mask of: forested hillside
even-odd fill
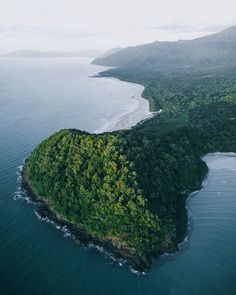
[[[232,27],[213,35],[207,36],[192,40],[181,40],[173,42],[164,42],[157,41],[152,43],[124,49],[105,57],[97,58],[94,62],[95,64],[136,69],[140,68],[154,71],[162,69],[163,70],[179,68],[205,68],[223,66],[229,66],[236,65],[236,27]]]
[[[25,169],[25,180],[37,196],[46,202],[47,206],[61,218],[84,230],[101,241],[108,242],[120,250],[124,257],[139,257],[143,263],[135,266],[141,272],[150,265],[150,257],[164,252],[176,250],[178,244],[186,234],[187,216],[185,208],[185,201],[190,192],[199,188],[207,172],[206,164],[200,160],[205,153],[221,151],[236,151],[236,67],[192,68],[169,70],[153,70],[126,68],[111,69],[100,76],[111,76],[124,80],[139,83],[145,86],[144,96],[149,100],[152,112],[162,108],[163,112],[129,130],[93,135],[76,130],[62,130],[40,144],[28,159]]]
[[[27,163],[27,174],[25,175],[36,194],[46,201],[52,211],[63,217],[67,221],[77,225],[94,237],[103,240],[111,241],[117,247],[128,251],[131,255],[135,253],[146,259],[146,253],[151,252],[155,249],[156,245],[161,243],[163,236],[161,232],[160,221],[148,208],[147,202],[143,196],[138,183],[133,163],[129,161],[122,150],[125,143],[122,137],[109,134],[98,136],[74,130],[62,130],[40,144],[33,153]]]

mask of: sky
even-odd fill
[[[171,0],[65,0],[0,0],[0,53],[22,49],[51,50],[63,50],[67,51],[93,49],[107,50],[111,48],[133,46],[158,40],[167,40],[190,39],[219,31],[223,29],[236,24],[236,0]]]

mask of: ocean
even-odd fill
[[[134,110],[137,106],[132,99],[135,90],[135,85],[105,78],[90,78],[90,76],[106,68],[90,65],[91,60],[86,58],[0,58],[0,65],[0,217],[0,294],[35,295],[59,294],[104,295],[108,294],[119,295],[133,294],[138,295],[185,295],[236,294],[236,156],[229,154],[219,154],[209,155],[204,158],[210,167],[209,175],[204,182],[204,188],[190,197],[187,204],[190,216],[190,229],[187,241],[182,244],[179,253],[154,259],[152,269],[144,276],[138,276],[132,273],[127,266],[113,261],[108,255],[93,247],[84,247],[75,243],[67,232],[46,221],[40,220],[35,213],[34,204],[30,203],[19,189],[19,171],[23,161],[40,142],[54,132],[64,128],[76,128],[92,132],[113,126],[117,118]]]

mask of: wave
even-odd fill
[[[64,233],[63,236],[66,237],[72,237],[70,238],[75,239],[75,237],[71,232],[66,225],[62,226],[58,224],[49,218],[47,217],[42,217],[37,210],[34,210],[34,212],[37,217],[40,221],[43,221],[51,224],[57,229]]]
[[[113,130],[118,123],[118,122],[122,120],[122,118],[134,112],[138,108],[139,104],[140,103],[136,100],[134,101],[138,102],[138,105],[134,106],[134,104],[127,106],[126,110],[114,117],[115,118],[109,119],[103,118],[102,120],[106,122],[101,126],[101,127],[94,130],[92,132],[97,134],[105,132],[109,132]],[[128,129],[131,126],[127,126]]]
[[[42,216],[36,208],[34,211],[35,216],[41,221],[48,223],[49,223],[53,226],[58,230],[59,230],[63,233],[63,237],[68,238],[68,237],[79,242],[82,246],[88,249],[93,248],[102,253],[113,262],[117,263],[118,266],[122,267],[128,262],[124,259],[118,259],[114,257],[111,253],[107,251],[101,246],[97,245],[93,243],[92,242],[87,245],[82,244],[72,233],[66,225],[61,225],[56,222],[48,217]],[[29,203],[36,205],[40,205],[40,202],[36,201],[32,201],[30,197],[28,196],[26,191],[22,188],[21,184],[22,178],[22,172],[25,160],[24,160],[23,164],[17,167],[16,176],[17,174],[17,188],[13,196],[13,199],[16,200],[21,199]]]
[[[125,266],[127,262],[125,259],[119,258],[119,259],[114,257],[110,252],[105,250],[102,246],[97,245],[91,242],[86,248],[91,248],[95,249],[106,256],[108,258],[114,262],[121,267]]]
[[[13,199],[15,200],[20,199],[25,199],[26,197],[26,195],[24,195],[24,191],[23,191],[21,186],[22,176],[22,172],[25,161],[26,160],[23,160],[23,164],[17,167],[16,176],[17,174],[17,179],[16,181],[17,185],[16,190],[13,195]]]
[[[150,112],[149,109],[149,101],[143,97],[142,96],[142,92],[143,94],[145,88],[143,85],[119,80],[119,81],[123,83],[127,83],[132,85],[135,87],[132,95],[131,96],[131,100],[133,103],[128,106],[127,107],[125,111],[117,116],[109,120],[109,118],[100,128],[93,130],[93,134],[94,133],[100,134],[99,133],[114,131],[115,130],[128,129],[145,120],[148,119],[161,112],[161,110],[157,112]]]
[[[140,272],[135,270],[131,267],[129,268],[131,272],[132,273],[136,275],[140,275],[138,276],[142,275],[146,275],[146,272]]]
[[[82,244],[72,233],[66,225],[61,226],[59,224],[48,217],[44,217],[40,215],[40,214],[36,209],[34,212],[38,219],[41,221],[52,224],[56,229],[61,231],[62,233],[63,231],[63,237],[67,238],[68,237],[73,239],[74,240],[75,240],[86,249],[87,248],[88,249],[92,248],[99,252],[103,254],[113,262],[115,262],[118,266],[122,267],[128,262],[124,259],[120,258],[118,259],[113,256],[110,252],[105,250],[102,246],[97,245],[92,242],[91,242],[87,245]]]

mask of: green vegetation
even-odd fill
[[[200,157],[207,153],[221,151],[236,151],[236,66],[228,66],[229,61],[223,55],[224,67],[201,67],[175,68],[162,70],[155,66],[124,67],[109,70],[99,75],[104,76],[111,76],[124,80],[139,83],[145,86],[144,96],[149,100],[152,112],[162,109],[162,113],[129,130],[94,135],[76,130],[62,130],[41,143],[30,156],[26,164],[25,175],[26,180],[33,190],[59,218],[68,221],[100,241],[109,242],[127,257],[141,258],[143,265],[138,270],[143,270],[149,263],[149,258],[155,253],[176,249],[178,242],[182,240],[186,231],[187,217],[185,207],[186,198],[191,191],[200,188],[203,179],[207,172],[207,167]],[[234,28],[223,33],[223,41],[236,32]],[[126,57],[122,50],[113,55],[117,57]],[[216,36],[206,39],[207,43],[215,40]],[[148,61],[144,59],[139,61],[142,65]],[[145,45],[136,50],[145,49]]]
[[[102,241],[108,241],[129,255],[137,255],[147,262],[151,254],[175,249],[176,245],[183,237],[185,233],[187,220],[185,206],[186,197],[190,192],[199,187],[207,171],[207,167],[200,157],[208,152],[223,151],[235,151],[236,135],[236,68],[231,68],[212,72],[191,72],[151,73],[114,69],[102,74],[111,75],[126,80],[142,83],[146,86],[145,96],[152,99],[153,110],[164,109],[161,114],[129,130],[97,135],[93,135],[76,130],[63,130],[53,135],[38,146],[27,161],[26,177],[36,194],[41,197],[58,216],[84,230],[92,236]]]
[[[133,47],[129,47],[97,58],[93,62],[94,64],[110,66],[122,68],[124,67],[134,70],[144,70],[151,72],[162,69],[163,70],[173,70],[177,68],[184,69],[192,67],[200,69],[212,67],[221,67],[236,66],[235,52],[236,44],[236,27],[234,26],[212,35],[206,36],[192,40],[179,40],[174,42],[156,41],[152,43],[142,45]]]
[[[65,219],[83,229],[94,237],[112,241],[113,245],[120,248],[129,249],[130,254],[135,253],[143,257],[146,252],[152,252],[162,239],[160,231],[160,220],[148,210],[147,202],[143,197],[137,181],[136,173],[132,162],[128,161],[121,148],[124,144],[121,138],[109,134],[100,136],[92,135],[75,130],[62,130],[40,144],[32,154],[27,164],[27,176],[36,194],[40,196],[45,200],[52,210]]]

